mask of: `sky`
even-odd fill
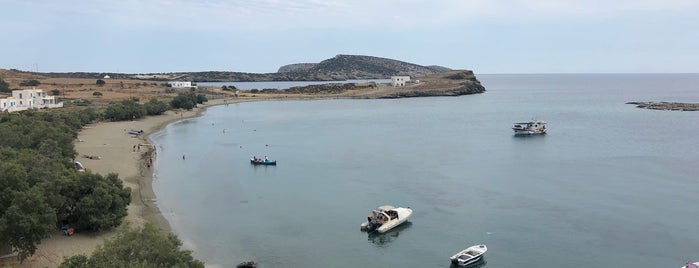
[[[144,73],[208,71],[228,71],[258,73],[276,72],[280,66],[295,63],[316,63],[339,54],[364,55],[389,58],[421,65],[438,65],[454,69],[467,69],[482,73],[699,73],[699,0],[693,0],[407,0],[60,0],[0,0],[0,68],[45,72],[69,72]]]

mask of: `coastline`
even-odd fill
[[[466,94],[482,93],[482,91],[475,92],[463,91],[461,86],[451,85],[455,80],[442,85],[443,89],[423,88],[424,83],[418,88],[409,87],[401,88],[385,86],[369,92],[358,92],[354,90],[339,94],[278,94],[244,95],[210,100],[189,111],[168,111],[158,116],[148,116],[134,121],[100,122],[84,126],[79,132],[74,144],[77,155],[75,160],[81,162],[85,168],[94,173],[102,174],[117,173],[125,186],[131,188],[132,200],[128,207],[128,214],[120,226],[110,230],[96,233],[86,233],[78,232],[71,236],[63,236],[60,230],[53,230],[47,239],[42,240],[37,246],[36,253],[28,258],[22,263],[7,263],[16,267],[58,267],[65,257],[81,254],[88,256],[100,245],[126,227],[139,227],[148,222],[166,232],[172,231],[169,223],[161,213],[156,203],[156,198],[153,188],[153,171],[148,164],[150,158],[156,151],[150,145],[150,135],[161,130],[169,124],[185,119],[199,116],[209,107],[234,103],[264,101],[339,99],[370,99],[439,96],[456,96]],[[127,132],[132,129],[143,130],[145,134],[136,137]]]
[[[156,198],[152,188],[153,176],[153,171],[147,164],[148,156],[153,152],[153,148],[149,146],[149,136],[161,130],[170,124],[185,119],[200,116],[207,108],[219,105],[244,102],[264,100],[265,99],[245,99],[228,98],[210,100],[189,111],[168,111],[162,115],[156,116],[149,116],[135,121],[101,122],[84,126],[79,132],[74,144],[77,153],[76,160],[82,163],[91,172],[106,175],[110,173],[118,173],[125,187],[130,187],[132,192],[132,200],[128,207],[128,214],[120,226],[110,230],[97,233],[84,233],[78,232],[71,236],[63,236],[60,230],[54,230],[47,239],[43,240],[37,247],[36,253],[25,260],[22,264],[16,263],[16,267],[58,267],[65,257],[81,254],[88,256],[100,245],[106,240],[112,238],[122,229],[126,227],[140,227],[149,221],[164,232],[171,232],[170,226],[155,203]],[[143,130],[146,134],[135,137],[126,132],[131,129]],[[84,156],[99,156],[99,159],[91,159]]]

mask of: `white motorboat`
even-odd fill
[[[410,208],[397,207],[397,208],[390,205],[383,205],[372,211],[370,215],[368,216],[366,221],[361,224],[361,229],[369,231],[369,232],[376,231],[380,233],[384,233],[389,230],[407,221],[412,214],[412,209]]]
[[[692,262],[690,262],[686,262],[688,263],[680,268],[699,268],[699,262],[690,263]]]
[[[469,265],[474,263],[482,259],[483,255],[486,253],[487,249],[486,245],[481,244],[479,245],[475,245],[465,249],[457,253],[450,257],[451,262],[456,265],[463,266]]]
[[[539,120],[531,120],[533,121],[526,122],[514,123],[513,130],[515,135],[527,135],[546,134],[546,126],[547,122]]]

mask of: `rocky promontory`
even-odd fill
[[[283,95],[289,97],[296,95],[311,95],[329,97],[367,99],[380,99],[399,98],[420,97],[443,96],[458,96],[462,95],[484,93],[485,89],[476,78],[472,71],[468,70],[457,70],[420,77],[411,77],[411,79],[405,86],[395,87],[390,84],[382,84],[373,82],[355,83],[331,83],[294,87],[285,90],[269,89],[256,90],[254,93],[259,94],[273,94],[279,96]]]
[[[628,102],[625,104],[632,104],[639,108],[658,110],[686,111],[699,111],[699,103],[690,103],[668,102]]]

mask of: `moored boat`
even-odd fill
[[[546,134],[547,128],[546,129],[547,122],[540,120],[533,120],[528,122],[524,122],[514,123],[513,130],[515,135],[527,135]]]
[[[131,129],[127,132],[130,134],[135,135],[140,135],[144,133],[144,131],[142,130]]]
[[[486,245],[482,244],[478,244],[480,245],[475,245],[467,248],[457,253],[450,257],[451,262],[456,265],[460,266],[464,266],[472,264],[482,260],[483,255],[486,253],[487,249]]]
[[[366,230],[370,232],[376,231],[380,233],[384,233],[389,230],[407,221],[412,214],[413,210],[410,208],[397,207],[397,208],[390,205],[383,205],[372,211],[370,215],[367,217],[367,221],[363,222],[360,226],[362,230]]]
[[[695,263],[687,262],[686,265],[685,265],[680,268],[699,268],[699,262],[693,262]]]
[[[250,160],[251,164],[256,165],[276,165],[276,160],[273,161],[268,159],[266,155],[264,158],[260,158],[253,156]]]

